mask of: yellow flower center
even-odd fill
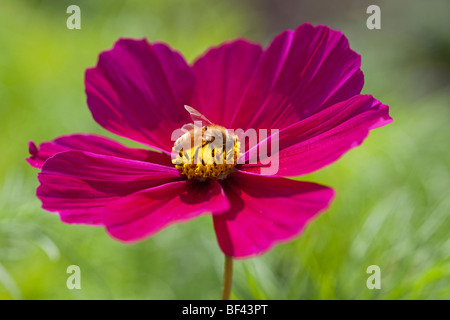
[[[240,143],[235,135],[230,133],[223,127],[216,125],[210,125],[201,127],[195,127],[180,137],[174,144],[173,150],[176,155],[172,162],[179,171],[189,179],[197,178],[198,179],[204,179],[208,178],[215,179],[223,179],[234,170],[239,155]]]

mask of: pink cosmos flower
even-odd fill
[[[97,66],[86,71],[85,81],[88,106],[97,122],[111,132],[141,143],[156,150],[130,148],[101,136],[80,134],[60,137],[37,148],[33,142],[28,145],[31,157],[26,160],[34,167],[41,169],[37,194],[45,210],[58,212],[63,222],[104,226],[111,236],[125,242],[141,240],[174,223],[184,221],[205,213],[211,214],[220,249],[228,256],[241,258],[263,253],[279,242],[286,241],[298,235],[309,221],[328,207],[334,194],[331,188],[308,182],[297,181],[286,178],[311,173],[335,161],[350,149],[361,144],[371,130],[391,122],[387,107],[369,95],[360,95],[364,80],[360,65],[360,56],[350,49],[345,35],[325,27],[303,24],[294,31],[288,30],[277,36],[264,51],[260,45],[239,39],[209,50],[190,67],[179,53],[161,43],[150,44],[145,40],[120,39],[112,49],[100,54]],[[269,177],[262,174],[263,163],[234,163],[218,177],[202,173],[190,175],[180,166],[175,166],[170,158],[173,149],[172,132],[192,121],[184,105],[192,106],[212,123],[225,129],[279,129],[279,171]],[[250,155],[248,149],[243,157]]]

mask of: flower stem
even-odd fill
[[[232,284],[233,268],[233,258],[229,256],[225,255],[224,274],[223,287],[222,296],[222,300],[229,300],[230,298]]]

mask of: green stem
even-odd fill
[[[233,268],[233,258],[229,256],[225,255],[224,274],[223,287],[222,296],[222,300],[229,300],[230,298],[232,284]]]

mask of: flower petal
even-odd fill
[[[75,135],[63,136],[58,138],[50,142],[44,142],[37,148],[33,141],[29,141],[29,151],[32,156],[26,159],[30,164],[32,166],[40,169],[47,159],[58,153],[73,150],[84,151],[104,155],[109,155],[123,158],[150,162],[163,165],[172,166],[171,159],[169,155],[144,149],[130,148],[107,138],[95,135],[81,134],[73,134]]]
[[[87,102],[95,120],[106,129],[116,134],[145,144],[164,151],[170,151],[173,145],[171,138],[172,132],[191,120],[184,109],[185,104],[190,105],[195,80],[191,70],[181,55],[163,44],[149,44],[145,39],[141,40],[121,39],[115,45],[113,49],[101,53],[96,67],[87,70],[85,82],[86,86]]]
[[[294,31],[288,30],[277,36],[263,53],[247,86],[243,98],[235,100],[240,102],[230,128],[236,129],[241,128],[245,130],[250,128],[257,129],[282,129],[336,103],[347,99],[360,93],[364,82],[363,74],[360,69],[361,60],[359,55],[349,48],[348,40],[341,32],[333,30],[325,26],[314,27],[309,24],[303,24]]]
[[[40,184],[37,190],[37,195],[42,202],[42,207],[47,210],[59,212],[62,220],[68,223],[102,224],[101,211],[103,207],[112,201],[138,191],[182,179],[175,168],[146,162],[78,151],[67,151],[55,155],[46,161],[42,168],[42,172],[38,176]]]
[[[196,77],[197,88],[196,95],[196,101],[192,106],[197,109],[208,118],[211,122],[230,128],[231,122],[246,88],[251,78],[262,52],[261,46],[241,39],[211,49],[204,55],[195,62],[192,68]]]
[[[222,182],[222,186],[231,204],[231,209],[227,212],[213,217],[215,230],[220,247],[225,254],[237,258],[242,258],[263,253],[279,242],[288,240],[298,235],[309,221],[321,211],[327,208],[334,194],[333,190],[327,187],[308,182],[297,181],[283,178],[267,177],[236,172],[229,175],[227,179]]]
[[[290,176],[296,176],[313,172],[335,161],[350,149],[361,144],[371,130],[389,123],[393,120],[389,115],[389,107],[382,104],[371,96],[367,95],[359,95],[334,105],[308,118],[298,122],[280,131],[257,145],[245,153],[241,158],[255,164],[243,164],[240,170],[265,175]],[[268,164],[268,157],[260,154],[256,162],[257,152],[262,146],[269,151],[276,137],[279,141],[279,153],[271,155],[272,159]],[[267,161],[265,166],[261,162]],[[271,165],[274,169],[268,170]]]
[[[136,241],[149,236],[172,223],[185,221],[206,212],[212,212],[213,214],[225,212],[229,209],[229,203],[219,183],[213,180],[207,180],[203,182],[193,181],[188,181],[174,182],[146,190],[141,191],[123,198],[112,203],[104,209],[104,220],[107,230],[113,237],[126,242]]]

